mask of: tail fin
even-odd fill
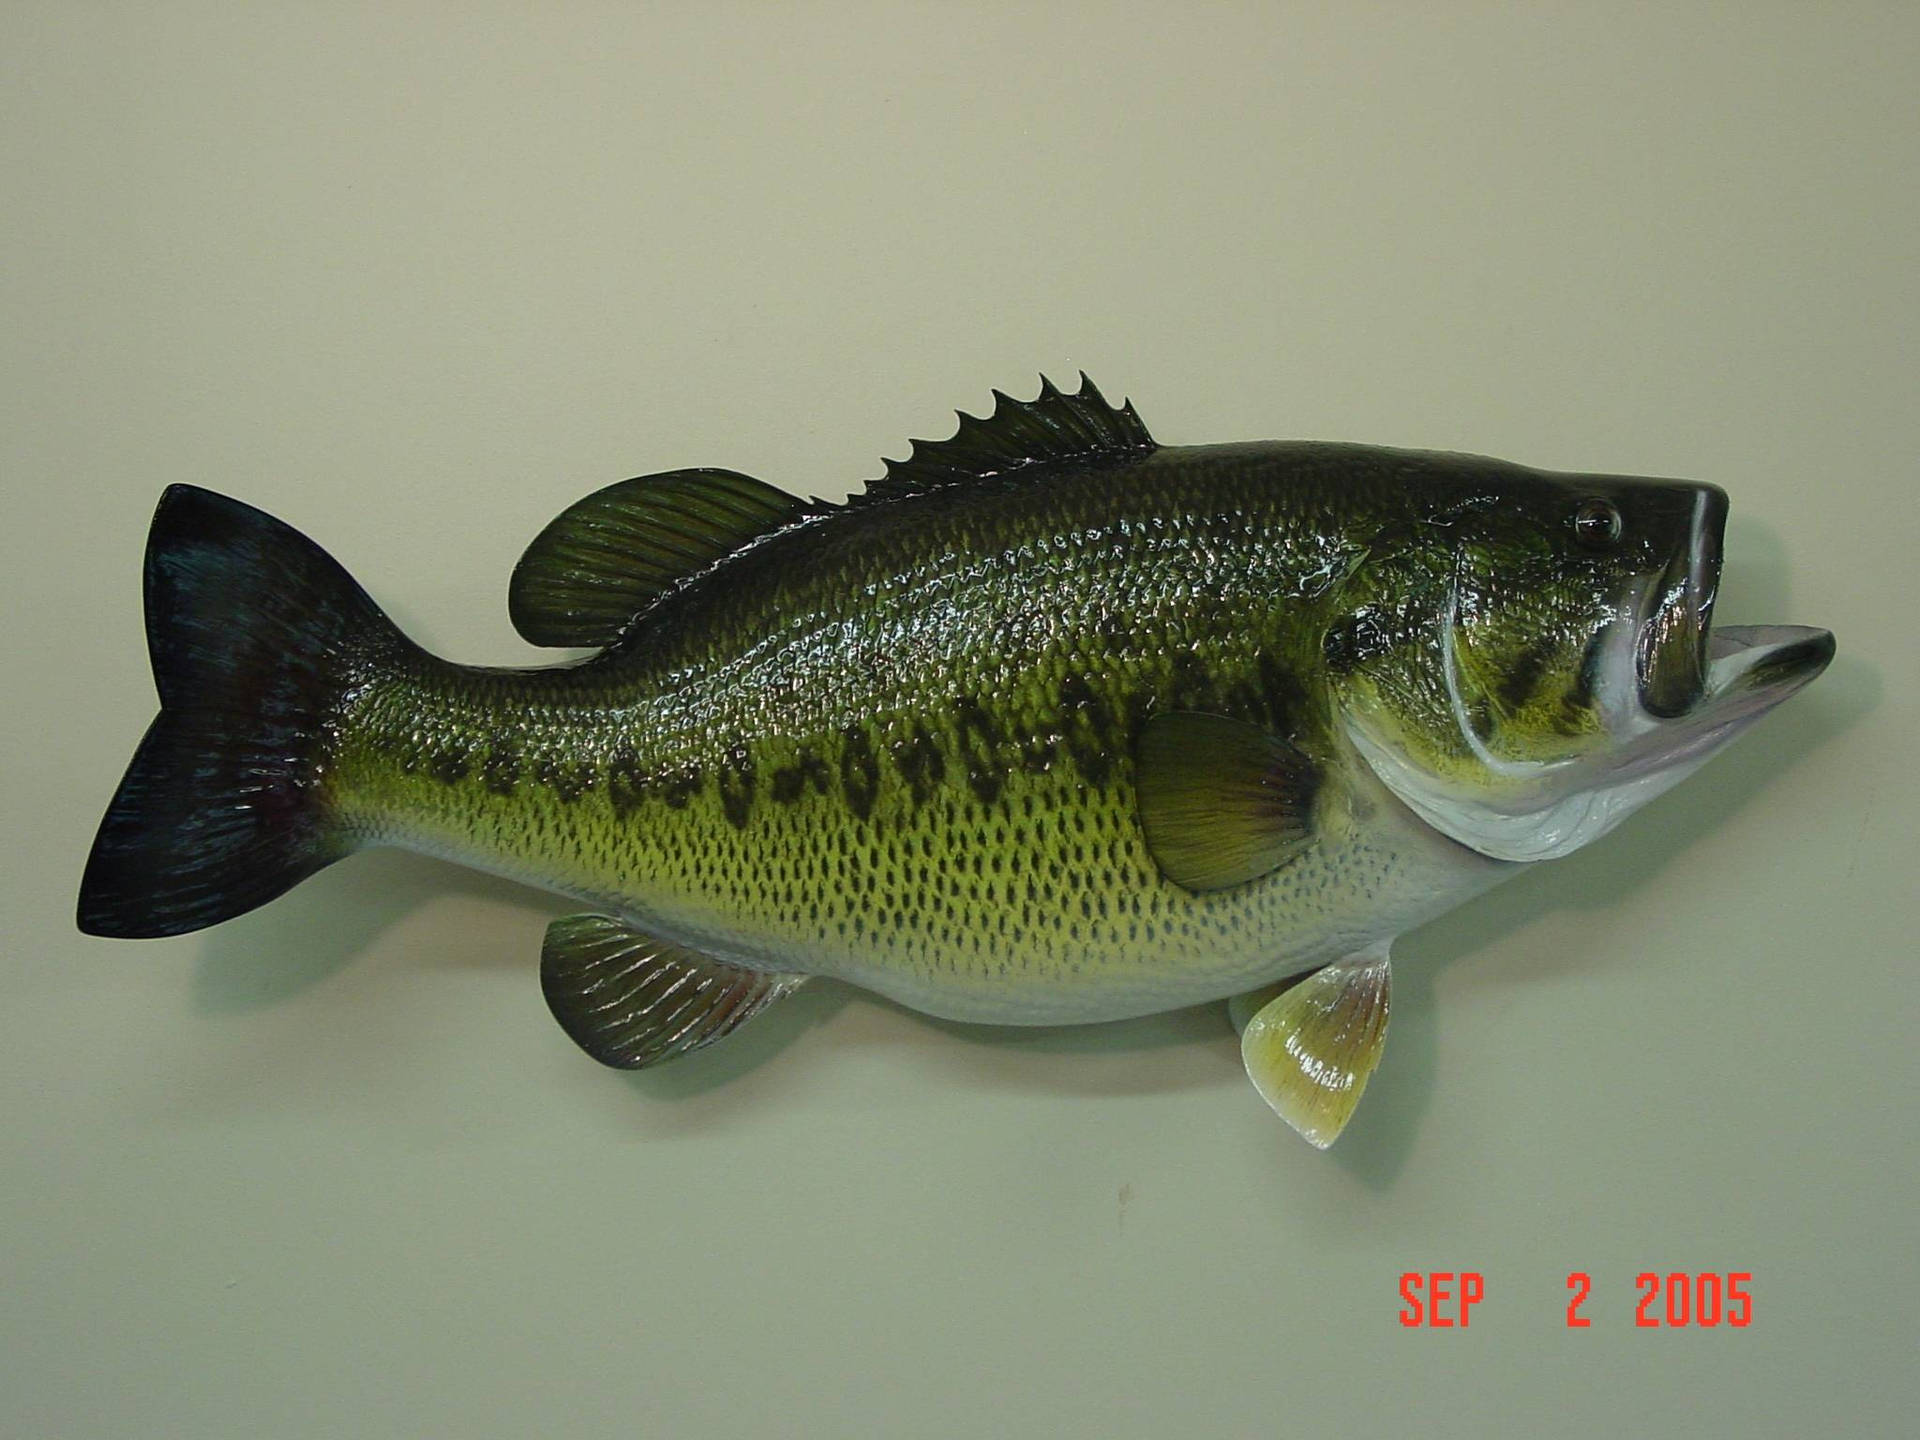
[[[175,484],[162,495],[149,532],[144,577],[147,638],[161,709],[142,741],[98,831],[82,882],[77,916],[81,931],[101,936],[150,937],[188,933],[254,909],[346,853],[350,845],[330,831],[321,785],[329,723],[345,692],[406,641],[337,562],[291,527],[245,504],[197,487]]]

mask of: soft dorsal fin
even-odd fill
[[[643,1068],[701,1048],[717,1040],[804,982],[806,975],[753,972],[651,937],[610,916],[582,913],[557,920],[548,927],[542,953],[541,985],[550,1009],[566,1033],[597,1061],[621,1069]]]
[[[1142,729],[1136,749],[1139,814],[1150,854],[1168,879],[1193,892],[1223,889],[1261,877],[1290,860],[1312,841],[1312,808],[1319,781],[1319,767],[1295,746],[1255,725],[1228,717],[1197,712],[1170,712],[1151,718]]]
[[[914,440],[907,460],[886,460],[886,476],[871,483],[853,503],[866,499],[893,499],[1036,466],[1109,463],[1150,453],[1157,446],[1129,401],[1113,408],[1083,371],[1080,391],[1065,394],[1043,375],[1039,395],[1032,401],[1017,401],[995,389],[995,409],[983,419],[960,411],[957,434],[944,441]]]
[[[604,487],[569,506],[537,536],[516,565],[509,587],[509,615],[519,634],[535,645],[596,647],[611,644],[638,613],[671,586],[734,550],[813,511],[812,503],[742,474],[719,469],[688,469],[635,478]]]

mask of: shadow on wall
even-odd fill
[[[571,907],[551,895],[442,861],[397,850],[377,850],[350,857],[260,909],[205,931],[194,979],[193,1002],[200,1014],[232,1014],[285,1000],[324,980],[366,950],[383,931],[423,903],[443,895],[532,900],[550,905],[556,915]],[[538,958],[521,953],[509,954],[502,948],[467,949],[466,958],[476,964],[524,964],[531,982]]]

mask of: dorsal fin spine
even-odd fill
[[[1156,444],[1129,403],[1115,409],[1083,371],[1078,392],[1063,393],[1043,374],[1037,398],[1022,402],[994,389],[995,409],[984,418],[959,411],[957,432],[945,441],[914,440],[905,460],[886,460],[886,474],[853,501],[898,499],[949,486],[1033,469],[1114,463],[1151,453]]]

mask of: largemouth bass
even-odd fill
[[[237,501],[185,485],[162,495],[145,555],[146,631],[161,708],[110,805],[81,883],[79,926],[96,936],[172,936],[238,916],[355,849],[401,845],[553,889],[586,907],[548,929],[540,976],[555,1018],[592,1057],[618,1067],[648,1066],[714,1042],[813,976],[832,976],[937,1016],[1002,1025],[1104,1021],[1236,996],[1247,1070],[1268,1104],[1319,1147],[1339,1135],[1377,1062],[1388,1022],[1392,940],[1513,873],[1594,841],[1819,673],[1835,647],[1821,629],[1710,627],[1728,500],[1709,484],[1542,472],[1486,458],[1314,442],[1163,447],[1084,378],[1074,394],[1050,385],[913,451],[845,505],[810,502],[729,470],[683,470],[615,483],[568,508],[531,543],[509,585],[509,616],[529,642],[598,652],[548,669],[480,669],[438,659],[406,640],[336,562],[293,529]]]

